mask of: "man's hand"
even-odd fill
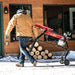
[[[5,38],[7,41],[8,39],[8,35],[6,33]]]

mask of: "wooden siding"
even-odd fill
[[[5,31],[7,27],[9,20],[9,11],[8,14],[4,14],[4,7],[7,6],[9,10],[9,4],[31,4],[32,6],[32,16],[34,23],[44,24],[43,23],[43,5],[75,5],[75,0],[0,0],[1,3],[2,1],[3,7],[3,27],[4,31],[3,29],[4,33],[4,51],[6,53],[15,53],[19,52],[19,46],[18,42],[10,42],[10,38],[8,39],[9,43],[9,44],[7,47],[5,44],[6,43],[5,36]],[[69,43],[69,47],[71,50],[75,50],[75,40],[70,41],[67,43]],[[47,45],[44,46],[49,49],[49,46]],[[55,48],[54,51],[55,51],[59,50]],[[43,43],[42,45],[44,45]]]

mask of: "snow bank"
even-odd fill
[[[0,62],[18,62],[19,60],[17,57],[13,56],[7,56],[9,57],[4,57],[0,59]],[[60,61],[61,57],[62,56],[55,56],[55,59],[51,59],[43,60],[45,59],[37,60],[39,63],[43,63],[54,62]],[[75,60],[75,51],[70,51],[67,57],[67,59],[71,60]],[[29,60],[25,60],[25,62],[31,62]]]
[[[75,51],[70,51],[67,57],[67,59],[71,60],[75,60]]]

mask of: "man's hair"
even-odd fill
[[[21,9],[17,10],[16,14],[23,13],[23,14],[27,14],[25,10],[24,9]]]

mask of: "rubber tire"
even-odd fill
[[[60,60],[60,63],[63,64],[64,64],[64,60]]]
[[[68,59],[65,59],[64,62],[65,65],[69,65],[69,63],[70,63]]]

